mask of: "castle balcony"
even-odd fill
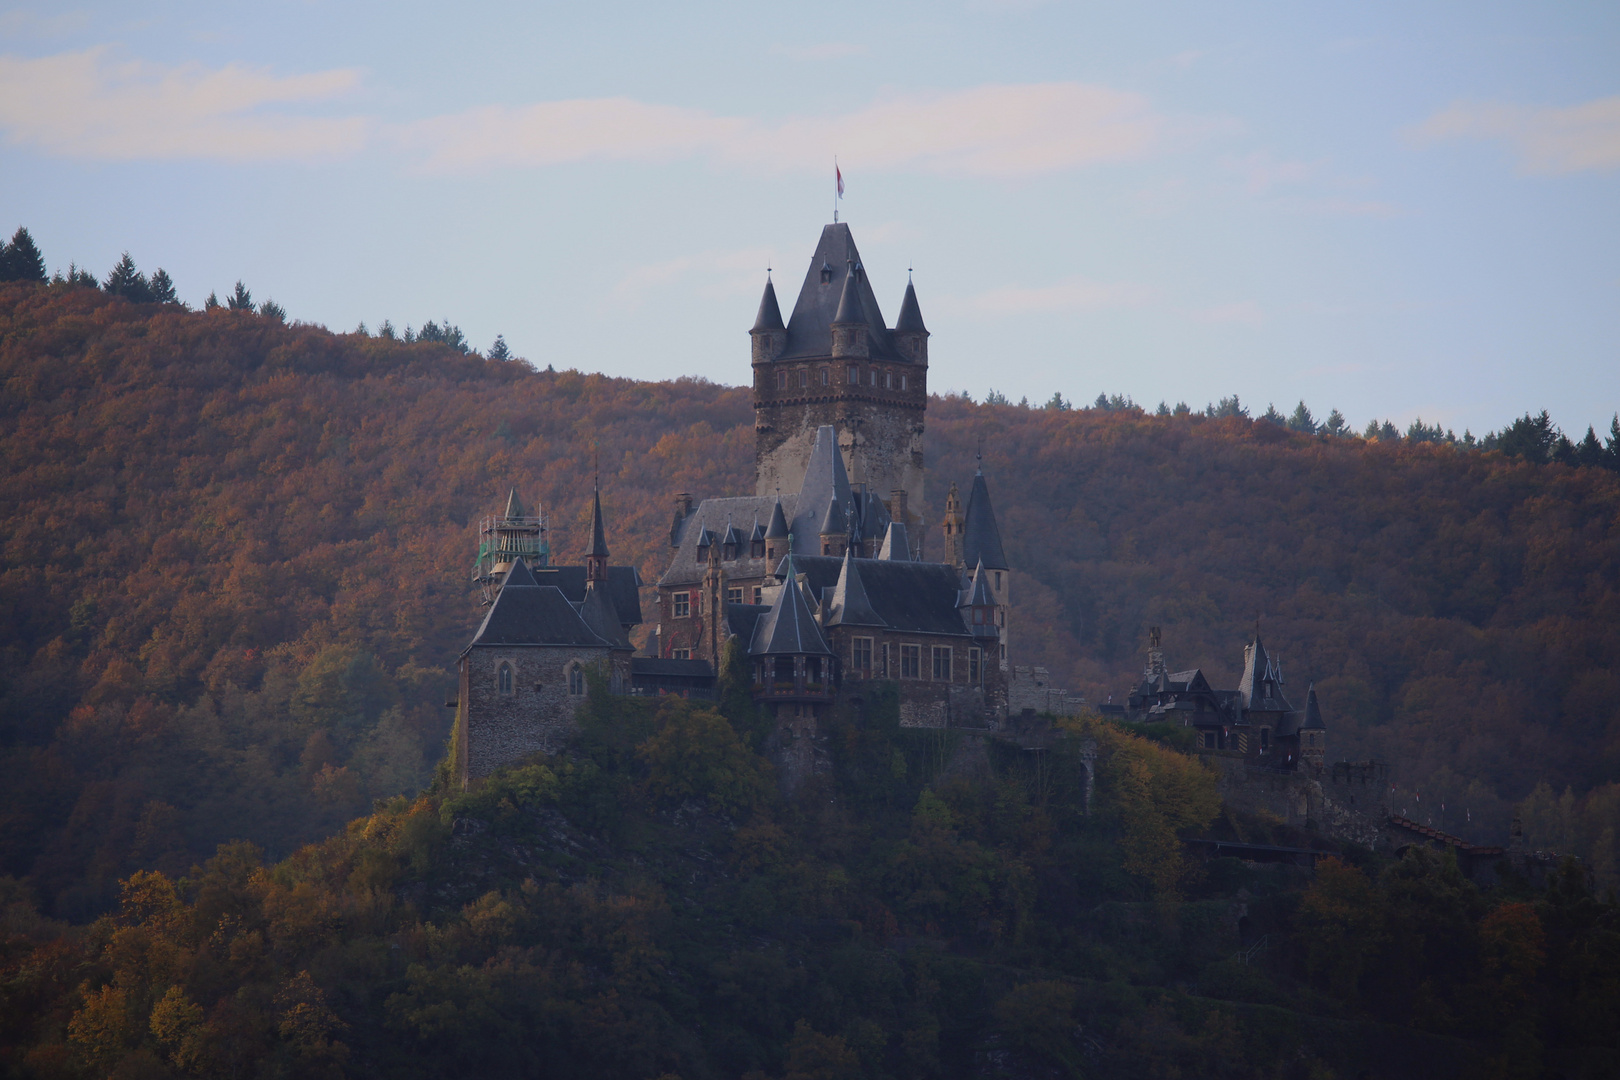
[[[828,702],[835,696],[837,688],[832,678],[831,661],[810,657],[777,657],[759,661],[754,668],[753,696],[756,701],[795,702]]]

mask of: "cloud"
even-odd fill
[[[403,125],[394,134],[401,145],[421,155],[428,168],[441,171],[474,171],[506,166],[537,167],[591,159],[654,161],[699,156],[767,171],[823,168],[836,151],[850,177],[862,170],[914,169],[938,173],[992,177],[1020,177],[1136,158],[1149,153],[1161,140],[1167,124],[1140,95],[1075,82],[984,86],[956,92],[900,95],[845,115],[793,118],[773,123],[621,98],[549,102],[520,107],[487,107]]]
[[[1044,286],[1029,287],[1014,285],[1001,286],[969,298],[965,303],[969,308],[985,314],[1007,315],[1115,308],[1137,307],[1152,301],[1156,292],[1147,286],[1127,283],[1106,283],[1075,276]]]
[[[113,59],[105,46],[36,59],[0,55],[0,125],[11,144],[30,145],[59,155],[105,159],[210,158],[240,161],[331,156],[354,151],[364,140],[366,122],[359,118],[322,118],[266,111],[268,107],[323,101],[351,92],[359,83],[359,73],[345,69],[284,77],[235,64],[209,71],[196,64],[173,67]]]
[[[819,44],[799,47],[780,45],[773,46],[771,50],[774,54],[785,55],[795,60],[806,61],[822,61],[838,59],[867,54],[870,50],[866,45],[847,42],[828,42]]]
[[[1536,108],[1499,103],[1458,103],[1438,112],[1409,132],[1417,140],[1429,142],[1458,139],[1503,140],[1515,150],[1522,173],[1555,175],[1594,170],[1620,169],[1620,95],[1562,108]]]
[[[698,283],[692,291],[699,295],[711,297],[725,297],[756,292],[762,289],[764,272],[771,259],[770,253],[762,247],[730,250],[712,250],[655,263],[634,267],[617,282],[611,293],[612,306],[617,309],[639,306],[649,292],[676,283],[696,279]]]
[[[1213,305],[1193,310],[1189,314],[1192,319],[1201,323],[1257,326],[1265,322],[1265,315],[1259,304],[1253,301],[1243,301],[1233,303]]]
[[[1277,160],[1265,151],[1257,151],[1241,157],[1229,156],[1222,159],[1223,167],[1241,176],[1248,193],[1257,195],[1266,193],[1275,186],[1300,183],[1310,178],[1320,170],[1321,163],[1282,160]]]

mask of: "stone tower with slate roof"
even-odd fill
[[[751,334],[756,443],[756,496],[797,489],[810,465],[820,428],[835,428],[846,483],[854,483],[884,502],[888,515],[923,536],[908,507],[924,505],[924,421],[927,399],[927,333],[913,286],[908,282],[894,327],[887,326],[847,223],[825,225],[790,317],[784,322],[773,285],[768,279]]]

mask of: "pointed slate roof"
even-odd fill
[[[988,575],[982,560],[977,563],[968,588],[962,591],[962,599],[958,604],[958,608],[975,607],[993,607],[995,602],[988,585]]]
[[[862,262],[847,223],[825,225],[815,252],[809,262],[804,282],[787,325],[787,340],[781,359],[829,357],[831,353],[831,327],[843,297],[846,280]],[[853,289],[859,302],[857,321],[867,323],[872,358],[905,361],[894,345],[867,276],[859,273]],[[823,283],[821,278],[824,268],[828,273],[828,281]]]
[[[897,332],[926,332],[913,284],[909,279],[894,329]]]
[[[750,655],[832,655],[810,609],[809,602],[796,577],[791,550],[780,566],[786,578],[771,609],[756,622],[749,650]]]
[[[509,490],[509,498],[504,515],[507,519],[525,517],[524,508],[514,488]]]
[[[742,546],[744,542],[741,533],[734,527],[728,517],[726,529],[722,539],[722,544]]]
[[[1292,711],[1274,677],[1272,660],[1265,650],[1257,631],[1254,641],[1245,648],[1245,665],[1238,689],[1242,709],[1252,711]]]
[[[829,503],[836,503],[840,510],[851,501],[850,484],[837,443],[835,429],[828,424],[818,428],[790,528],[795,551],[800,554],[819,554],[819,530],[826,516]],[[844,532],[841,526],[836,532]]]
[[[893,561],[912,561],[908,534],[905,526],[902,522],[891,521],[886,530],[880,551],[877,557],[882,560]]]
[[[597,582],[587,582],[585,598],[578,610],[581,619],[596,635],[612,646],[619,648],[629,648],[630,644],[620,624],[616,610],[606,588],[599,588]]]
[[[765,540],[767,535],[756,514],[756,516],[750,536],[750,543],[759,543]]]
[[[767,281],[752,331],[762,331],[781,330],[785,328],[772,281],[768,274]]]
[[[764,535],[766,539],[786,539],[790,535],[780,498],[777,498],[773,508],[769,525]]]
[[[538,585],[523,560],[519,557],[469,645],[566,645],[605,647],[610,643],[591,629],[561,591],[555,587]]]
[[[858,264],[852,264],[847,271],[837,309],[832,320],[832,324],[865,324],[867,320],[861,304],[860,294],[861,270]]]
[[[844,534],[848,530],[842,508],[836,500],[830,500],[818,530],[819,536]]]
[[[982,563],[989,569],[1006,570],[1010,568],[1003,550],[999,529],[991,503],[986,481],[981,470],[976,472],[967,503],[964,525],[963,546],[964,562],[968,564]]]
[[[599,487],[593,490],[592,535],[591,544],[585,555],[605,558],[610,554],[605,539],[605,531],[601,506]]]
[[[860,574],[859,568],[850,549],[846,549],[841,571],[826,608],[825,626],[870,626],[879,627],[887,625],[878,615],[872,606]]]
[[[1312,683],[1308,691],[1306,706],[1304,712],[1304,721],[1301,726],[1301,730],[1325,730],[1325,724],[1322,717],[1315,689]]]

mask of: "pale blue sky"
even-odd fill
[[[299,318],[339,329],[450,318],[481,348],[499,333],[533,362],[651,379],[691,373],[729,384],[747,381],[747,333],[768,264],[791,303],[830,205],[835,152],[848,182],[843,208],[891,321],[912,264],[931,343],[933,389],[1088,401],[1100,391],[1197,406],[1234,392],[1253,406],[1340,408],[1359,429],[1370,417],[1422,418],[1478,433],[1540,407],[1575,436],[1620,409],[1620,7],[1601,4],[1122,5],[1022,2],[800,5],[273,3],[72,4],[0,5],[0,229],[27,223],[54,269],[75,261],[102,275],[126,248],[145,271],[163,265],[192,304],[240,279]]]

